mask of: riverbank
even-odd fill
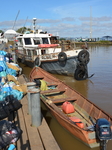
[[[97,45],[101,46],[102,45],[112,45],[112,42],[110,41],[99,41],[95,42],[87,42],[87,44],[92,46]],[[76,46],[80,46],[85,44],[85,42],[75,42]]]

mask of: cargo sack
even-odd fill
[[[10,113],[9,110],[8,106],[3,103],[5,102],[1,101],[0,104],[0,120],[1,120],[8,117]]]
[[[9,111],[12,112],[12,111],[16,111],[22,107],[22,104],[18,101],[17,97],[16,99],[13,95],[8,95],[5,99],[5,101],[9,107]]]
[[[23,97],[23,92],[16,90],[12,89],[11,94],[12,95],[16,98],[18,99],[16,100],[21,100]]]
[[[19,139],[22,133],[22,131],[19,127],[15,127],[17,126],[13,123],[5,120],[1,120],[3,121],[0,121],[0,149],[2,149],[9,145],[9,144],[14,143]]]
[[[62,104],[62,109],[66,114],[73,113],[75,111],[74,106],[69,102],[67,101]]]
[[[0,72],[4,71],[3,70],[3,67],[1,65],[0,67]]]
[[[22,105],[16,98],[15,99],[13,95],[8,95],[5,99],[4,101],[0,101],[0,120],[1,120],[9,116],[10,114],[10,112],[16,111],[22,107]]]

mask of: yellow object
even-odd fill
[[[27,92],[27,86],[23,84],[22,84],[18,86],[16,85],[15,84],[12,88],[21,92],[23,92],[23,94],[24,96]]]
[[[21,71],[20,70],[17,66],[15,66],[9,63],[7,63],[7,65],[8,67],[17,71]]]
[[[47,84],[44,80],[40,80],[41,84],[40,89],[42,91],[48,90]]]
[[[14,77],[14,76],[8,74],[7,77],[8,81],[12,81],[17,85],[19,85],[19,83]]]

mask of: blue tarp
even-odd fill
[[[0,55],[4,55],[4,56],[8,53],[4,51],[0,51]]]
[[[3,101],[6,96],[11,95],[12,95],[19,100],[21,100],[23,96],[23,92],[13,89],[10,87],[3,87],[0,92],[0,101]]]
[[[16,70],[9,68],[8,67],[6,63],[6,59],[5,55],[8,53],[4,51],[0,51],[0,101],[4,101],[7,96],[9,95],[13,95],[15,99],[16,98],[17,100],[21,100],[23,96],[23,92],[13,89],[9,84],[9,81],[7,79],[7,75],[9,74],[13,76],[17,76],[17,74]],[[9,149],[12,150],[13,147],[13,149],[15,148],[13,144],[12,143],[8,149],[9,150]],[[5,77],[4,79],[3,77],[4,77]],[[3,79],[2,81],[2,77]],[[3,114],[2,112],[1,114]]]
[[[17,74],[16,70],[9,68],[8,67],[6,63],[6,59],[5,55],[8,53],[4,51],[0,51],[0,101],[3,101],[6,96],[8,95],[12,95],[19,100],[21,100],[23,96],[23,92],[16,90],[12,89],[10,86],[6,87],[3,87],[3,84],[5,84],[1,82],[3,76],[4,77],[5,77],[9,74],[13,76],[17,76]],[[18,66],[17,64],[16,66]],[[8,84],[8,81],[7,82]]]

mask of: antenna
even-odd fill
[[[26,23],[28,19],[28,15],[26,19],[26,20],[21,32],[22,33],[24,29]]]
[[[33,18],[33,33],[35,33],[35,27],[36,29],[35,24],[35,23],[37,19],[35,18]]]
[[[90,8],[90,38],[92,38],[92,14],[91,5]]]
[[[12,30],[13,29],[14,29],[17,18],[19,14],[20,10],[19,10],[15,20],[14,23]]]

